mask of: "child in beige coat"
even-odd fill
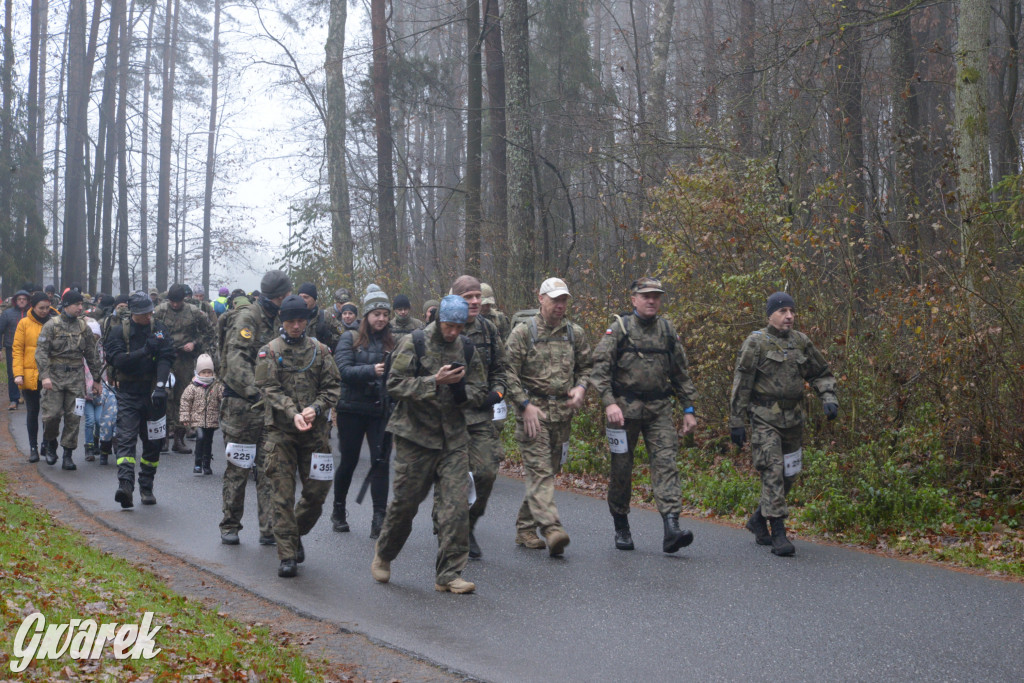
[[[198,475],[212,475],[211,466],[213,437],[218,425],[220,406],[224,385],[215,378],[213,359],[207,354],[201,354],[197,359],[194,379],[183,392],[179,408],[180,421],[183,426],[197,428],[197,434],[193,474]]]

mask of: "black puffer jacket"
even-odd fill
[[[375,417],[383,417],[385,413],[383,383],[383,378],[376,375],[374,366],[384,361],[383,333],[371,334],[368,346],[353,349],[357,331],[346,331],[340,338],[334,356],[341,375],[341,396],[337,405],[337,411]]]

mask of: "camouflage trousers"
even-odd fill
[[[469,530],[473,529],[478,519],[483,516],[498,473],[501,457],[501,446],[497,432],[494,427],[494,422],[485,421],[467,426],[469,435],[468,454],[469,471],[472,473],[476,495],[476,500],[469,509]],[[434,529],[438,528],[436,513],[438,509],[438,487],[434,488]]]
[[[262,442],[264,413],[259,410],[252,410],[248,401],[234,397],[224,397],[221,402],[219,426],[223,431],[225,443],[256,444],[256,456],[253,468],[241,468],[228,461],[223,477],[222,500],[223,517],[219,526],[221,531],[240,531],[243,527],[241,521],[244,514],[245,493],[247,484],[254,471],[256,476],[257,510],[261,536],[270,536],[273,532],[272,486],[264,475],[264,464],[265,446]]]
[[[641,417],[637,419],[626,419],[624,427],[627,435],[627,453],[610,454],[610,471],[608,495],[608,505],[612,515],[625,515],[629,513],[632,488],[632,477],[634,461],[634,450],[642,434],[650,461],[650,475],[655,501],[660,514],[679,514],[681,510],[681,493],[676,459],[678,451],[679,442],[671,411],[652,412],[645,409]]]
[[[280,560],[295,559],[301,536],[308,534],[320,517],[325,500],[333,484],[333,479],[317,480],[310,477],[312,452],[332,452],[326,431],[314,429],[302,434],[285,433],[268,426],[264,442],[264,476],[270,488],[273,517],[273,531]],[[301,497],[296,504],[296,474],[301,484]]]
[[[527,437],[523,420],[517,417],[515,437],[519,444],[523,462],[526,491],[516,522],[517,532],[528,532],[539,528],[542,535],[546,535],[552,530],[563,530],[554,500],[555,475],[560,472],[563,447],[568,443],[571,429],[571,420],[556,422],[540,421],[540,431],[532,441]]]
[[[431,486],[435,486],[434,515],[437,523],[438,549],[435,565],[436,583],[440,585],[446,584],[458,577],[468,562],[468,481],[468,447],[433,449],[426,448],[407,439],[395,435],[393,492],[377,544],[377,552],[383,561],[391,561],[397,557],[411,533],[413,520],[421,503],[429,493]]]
[[[80,425],[82,417],[74,413],[76,399],[85,398],[85,383],[84,370],[81,366],[75,371],[71,371],[51,369],[52,390],[42,390],[41,403],[41,416],[44,430],[43,439],[48,442],[57,440],[60,434],[60,445],[73,451],[77,446]],[[61,421],[63,417],[63,431],[61,431]]]
[[[180,425],[179,418],[179,409],[182,395],[193,379],[195,370],[196,357],[183,357],[179,354],[172,367],[172,371],[175,377],[175,384],[172,391],[172,395],[168,398],[167,411],[167,421],[168,437],[172,437],[173,429]]]
[[[751,442],[752,464],[761,476],[761,487],[760,504],[762,515],[766,517],[786,517],[788,513],[786,498],[796,477],[785,477],[783,454],[793,452],[802,447],[802,425],[779,429],[752,416],[752,429]]]

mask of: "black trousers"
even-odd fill
[[[197,436],[195,444],[195,464],[200,465],[204,462],[209,463],[212,458],[212,450],[213,438],[218,428],[211,428],[199,427],[197,430]]]
[[[13,365],[13,348],[10,346],[4,346],[4,353],[7,372],[7,379],[9,399],[10,403],[15,403],[21,398],[20,389],[14,382]]]
[[[26,419],[26,424],[30,447],[38,447],[38,433],[40,421],[40,391],[36,390],[22,389],[21,392],[25,402],[27,410]]]
[[[358,463],[364,437],[369,442],[372,462],[378,450],[378,443],[383,451],[385,460],[390,457],[392,436],[384,432],[386,421],[383,417],[376,418],[358,414],[338,412],[336,416],[337,421],[339,449],[341,455],[340,462],[334,481],[334,511],[344,510],[354,471]],[[383,464],[375,470],[371,479],[370,490],[373,510],[382,513],[386,512],[389,483],[389,465]]]
[[[117,443],[115,455],[118,468],[118,480],[131,483],[134,487],[137,440],[142,439],[142,454],[139,460],[139,470],[138,483],[140,489],[152,489],[154,477],[159,463],[160,451],[165,439],[149,440],[147,432],[147,421],[157,420],[166,414],[165,407],[158,410],[151,404],[150,395],[117,390],[117,416],[115,436]]]

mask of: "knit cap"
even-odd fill
[[[382,291],[380,287],[375,284],[369,284],[362,301],[362,313],[364,317],[371,311],[381,309],[390,311],[391,307],[391,303],[386,293]]]
[[[210,355],[206,353],[199,355],[196,361],[195,374],[197,375],[204,370],[214,370],[214,365],[213,360]]]

